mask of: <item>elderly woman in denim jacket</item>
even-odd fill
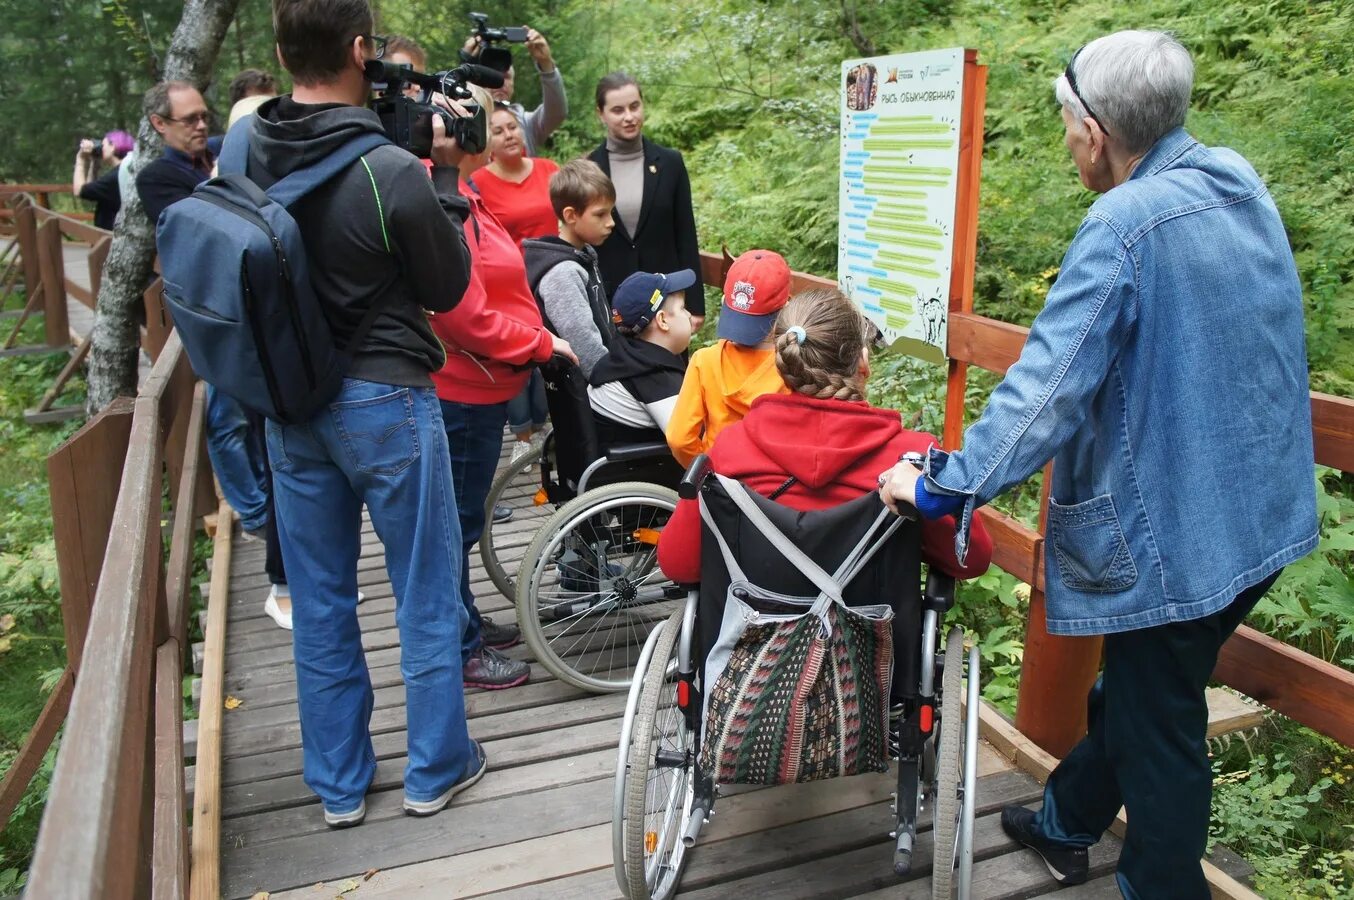
[[[1021,354],[956,452],[931,450],[923,472],[903,462],[879,477],[884,502],[911,501],[926,515],[959,514],[956,549],[962,561],[974,510],[1054,459],[1046,573],[1048,630],[1059,635],[1105,635],[1103,672],[1089,695],[1089,734],[1053,772],[1039,812],[1009,806],[1001,819],[1008,834],[1040,853],[1059,882],[1076,883],[1087,878],[1087,852],[1125,805],[1129,824],[1118,868],[1119,887],[1129,898],[1206,898],[1209,894],[1199,861],[1205,846],[1212,783],[1204,740],[1208,713],[1203,693],[1221,645],[1285,567],[1317,544],[1310,409],[1300,284],[1279,213],[1255,170],[1234,151],[1203,146],[1183,130],[1193,79],[1191,55],[1173,37],[1159,32],[1125,31],[1083,46],[1055,83],[1068,148],[1085,187],[1100,194],[1079,228]]]

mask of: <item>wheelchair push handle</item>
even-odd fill
[[[690,500],[696,499],[706,479],[712,471],[710,460],[707,454],[702,453],[695,458],[685,472],[678,486],[678,493],[680,498]]]

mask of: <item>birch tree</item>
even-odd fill
[[[143,292],[150,280],[155,252],[154,224],[148,221],[137,193],[133,191],[123,201],[96,303],[96,317],[88,369],[88,410],[92,416],[118,396],[136,394],[139,350],[139,310]],[[205,91],[224,38],[241,0],[188,0],[166,55],[163,79],[188,82]],[[164,143],[145,115],[139,125],[136,155],[128,164],[133,180],[141,167],[161,156]]]

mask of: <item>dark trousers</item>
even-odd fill
[[[266,514],[268,519],[265,531],[265,571],[272,585],[287,585],[287,579],[282,554],[272,486],[273,475],[266,450],[265,421],[263,417],[248,411],[247,416],[253,434],[259,442],[263,481],[267,488]]]
[[[507,403],[480,405],[440,400],[440,406],[447,439],[462,542],[461,574],[459,594],[467,613],[461,646],[464,663],[481,645],[482,619],[470,586],[471,555],[485,528],[485,506],[496,470],[502,446]]]
[[[1085,847],[1097,842],[1124,806],[1129,824],[1116,873],[1120,889],[1129,900],[1167,900],[1172,897],[1205,900],[1210,896],[1200,863],[1205,847],[1210,814],[1212,775],[1206,745],[1208,711],[1204,693],[1222,645],[1278,577],[1277,573],[1238,595],[1227,608],[1202,619],[1107,635],[1104,644],[1104,668],[1088,696],[1088,734],[1052,772],[1034,825],[1047,839],[1066,846]]]

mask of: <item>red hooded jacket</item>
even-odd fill
[[[903,429],[898,411],[874,408],[863,402],[813,399],[799,394],[762,396],[753,402],[746,417],[722,431],[709,452],[713,471],[740,481],[764,496],[770,495],[792,475],[796,480],[777,500],[799,511],[833,507],[877,489],[877,476],[894,465],[901,454],[912,451],[923,453],[940,442],[932,435]],[[955,522],[952,516],[922,522],[923,559],[958,579],[973,578],[985,572],[991,561],[992,541],[979,519],[974,519],[966,565],[959,566],[954,551]],[[680,583],[699,582],[701,528],[696,500],[682,500],[663,531],[658,546],[658,561],[665,575]]]
[[[461,192],[469,201],[473,217],[463,227],[472,260],[470,282],[460,303],[450,311],[430,316],[431,327],[446,349],[446,363],[432,376],[439,399],[481,405],[507,402],[519,393],[529,377],[528,362],[547,362],[553,350],[553,337],[543,326],[538,307],[528,285],[523,257],[516,243],[477,195],[462,179]]]

